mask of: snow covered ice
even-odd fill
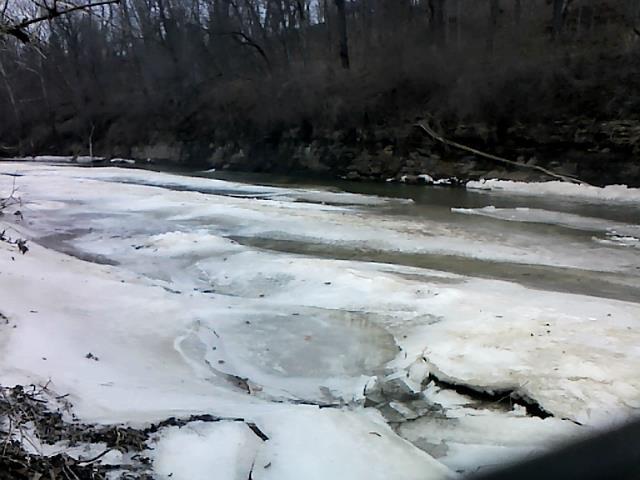
[[[634,236],[640,228],[635,222],[527,206],[485,208],[501,198],[488,191],[485,207],[421,210],[409,200],[308,188],[263,186],[137,170],[0,163],[0,193],[17,186],[22,216],[4,215],[2,228],[15,237],[31,238],[29,253],[17,256],[14,247],[1,242],[0,310],[17,328],[0,326],[0,384],[51,382],[59,392],[69,393],[75,414],[85,422],[134,424],[205,413],[229,419],[218,423],[193,423],[161,430],[153,442],[153,466],[159,478],[205,478],[214,466],[223,478],[287,479],[292,478],[443,478],[527,456],[640,413],[640,303],[640,262],[636,249],[592,240]],[[521,283],[479,272],[487,264],[498,270],[524,269]],[[269,440],[260,439],[237,417],[255,423]],[[559,267],[575,283],[566,287],[555,281]],[[515,404],[496,401],[512,392]],[[592,292],[597,278],[603,293]],[[99,361],[84,358],[90,351]],[[423,265],[426,258],[439,268]]]
[[[453,213],[483,216],[508,221],[553,225],[600,234],[600,236],[594,236],[592,240],[607,245],[630,246],[640,246],[640,225],[618,222],[597,218],[588,217],[564,212],[557,212],[540,209],[523,207],[517,208],[497,208],[493,206],[487,206],[482,208],[471,209],[461,208],[452,208]]]
[[[492,179],[467,182],[466,188],[476,190],[484,190],[508,193],[527,196],[543,196],[550,195],[562,198],[571,198],[591,202],[611,202],[632,203],[636,204],[640,203],[640,188],[631,188],[625,185],[610,185],[603,187],[575,184],[559,181],[537,182],[520,182]]]

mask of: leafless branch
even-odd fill
[[[56,1],[51,7],[43,6],[46,10],[45,14],[35,17],[26,19],[21,22],[15,24],[5,25],[0,24],[0,34],[12,35],[22,42],[27,43],[31,42],[29,36],[25,30],[30,26],[36,24],[54,19],[58,17],[67,15],[77,11],[85,10],[89,10],[96,7],[113,4],[119,4],[121,0],[102,0],[95,2],[91,2],[79,5],[73,5],[59,10]]]
[[[226,35],[231,36],[242,45],[248,46],[256,50],[263,59],[268,69],[272,68],[271,67],[271,63],[265,51],[258,43],[245,33],[238,31],[233,31],[229,32],[219,32],[214,35]]]

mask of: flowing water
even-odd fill
[[[306,236],[303,227],[282,232],[276,230],[242,235],[233,231],[233,220],[226,233],[229,238],[250,247],[279,252],[314,256],[321,258],[386,263],[445,271],[468,276],[512,281],[535,288],[633,301],[640,298],[640,277],[639,244],[616,241],[615,230],[622,224],[634,229],[628,238],[637,239],[640,235],[640,208],[634,204],[598,204],[567,198],[549,198],[469,191],[461,188],[433,187],[352,182],[327,179],[311,179],[293,176],[223,172],[172,171],[185,178],[211,178],[244,184],[243,190],[224,185],[206,188],[185,184],[151,182],[114,177],[113,181],[137,185],[151,185],[172,190],[201,192],[208,195],[262,199],[273,197],[260,186],[352,193],[410,201],[358,206],[357,223],[375,225],[393,222],[391,234],[419,233],[427,240],[445,236],[445,244],[423,249],[413,247],[407,250],[401,245],[394,247],[392,237],[382,247],[366,238],[354,238],[349,241],[329,242],[315,236]],[[86,229],[67,229],[62,233],[49,233],[40,237],[41,242],[95,261],[110,263],[116,260],[71,249],[72,239],[87,234]],[[446,237],[469,239],[470,244],[460,249],[446,248]],[[76,225],[96,220],[91,212],[75,213],[72,223]],[[488,206],[512,214],[501,217],[482,213]],[[209,228],[208,219],[199,219],[188,226],[193,229]],[[518,249],[506,258],[500,258],[500,248]],[[531,219],[525,210],[547,213]],[[329,194],[321,202],[329,205],[336,200]],[[217,217],[218,226],[223,226],[224,218]],[[565,218],[584,220],[579,223]],[[157,234],[164,229],[159,224]]]
[[[640,207],[636,205],[591,203],[568,198],[550,198],[470,191],[460,188],[413,186],[394,183],[380,184],[321,179],[316,181],[292,176],[222,172],[196,173],[198,176],[275,186],[333,189],[361,194],[412,200],[412,204],[395,204],[372,208],[366,213],[373,224],[389,216],[405,222],[435,222],[453,231],[462,230],[468,236],[484,239],[488,242],[509,243],[509,239],[519,239],[522,249],[564,245],[586,257],[587,261],[577,269],[551,263],[543,266],[529,263],[498,261],[477,256],[473,257],[440,253],[412,253],[393,250],[380,250],[346,245],[336,246],[322,243],[260,237],[234,237],[241,243],[270,250],[330,258],[397,264],[446,271],[464,275],[513,281],[536,288],[634,301],[640,300],[640,250],[631,248],[627,245],[613,245],[613,257],[618,252],[625,268],[615,273],[604,273],[596,261],[598,255],[597,240],[607,240],[609,231],[621,223],[635,227],[634,233],[640,237]],[[489,206],[516,212],[512,219],[503,219],[482,215],[464,215],[454,211],[459,209],[480,210]],[[548,213],[547,217],[539,216],[537,221],[525,222],[530,217],[518,209],[540,210]],[[577,227],[562,221],[564,216],[584,218],[585,222]],[[593,266],[587,259],[590,255],[594,256]]]

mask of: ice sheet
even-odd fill
[[[598,203],[605,202],[640,203],[640,189],[629,187],[625,185],[610,185],[603,187],[599,187],[588,185],[580,185],[559,181],[537,182],[520,182],[492,179],[469,181],[466,185],[466,189],[491,191],[530,196],[554,196],[571,198]]]
[[[315,238],[331,244],[385,245],[400,251],[458,252],[496,260],[523,257],[530,262],[594,266],[610,271],[635,269],[638,259],[625,249],[591,248],[553,238],[535,248],[528,233],[508,239],[478,237],[434,220],[397,218],[370,209],[369,199],[348,197],[350,203],[334,201],[336,192],[316,193],[333,205],[322,205],[315,194],[265,187],[186,179],[170,175],[108,168],[99,170],[21,165],[17,179],[24,218],[3,226],[10,235],[28,237],[51,233],[50,244],[72,248],[74,254],[118,265],[98,265],[30,243],[26,256],[0,241],[0,310],[11,322],[0,326],[0,382],[53,382],[51,387],[70,394],[78,415],[86,421],[137,423],[202,412],[258,422],[272,439],[257,450],[253,478],[286,478],[296,469],[321,478],[404,478],[444,475],[447,471],[392,433],[375,413],[361,408],[364,392],[371,381],[404,380],[455,427],[422,418],[400,432],[436,455],[431,444],[442,444],[441,461],[455,469],[471,470],[514,455],[548,447],[543,439],[564,439],[578,435],[573,422],[595,427],[626,418],[639,410],[640,304],[536,290],[505,282],[478,279],[419,268],[273,252],[237,243],[236,237]],[[425,390],[429,375],[485,391],[511,390],[532,400],[557,418],[543,420],[502,412],[487,413],[453,392]],[[163,471],[185,476],[198,474],[171,453],[180,440],[193,441],[195,450],[218,444],[220,436],[212,427],[200,435],[176,431],[167,436]],[[244,431],[235,424],[227,435],[245,442]],[[15,177],[0,174],[0,188],[9,189]],[[217,188],[217,194],[185,191],[206,185]],[[473,435],[492,424],[496,432],[483,439]],[[0,172],[15,174],[17,164],[0,164]],[[393,404],[399,412],[412,409],[399,400]],[[528,435],[540,436],[541,442],[519,442]],[[333,407],[320,409],[297,404],[304,402]],[[522,437],[499,436],[512,428]],[[115,180],[133,174],[124,185]],[[240,454],[230,445],[228,455]]]
[[[95,162],[103,161],[105,157],[76,156],[47,155],[39,155],[41,156],[22,157],[11,159],[12,161],[25,162],[60,164],[72,163],[87,164]],[[115,159],[119,161],[123,159]]]
[[[504,413],[487,410],[468,409],[464,412],[454,409],[457,415],[453,418],[449,415],[440,415],[425,416],[402,424],[399,429],[400,434],[433,455],[437,459],[455,471],[467,474],[516,462],[530,456],[543,453],[551,447],[557,447],[572,440],[577,435],[584,434],[584,428],[555,418],[540,419],[519,415],[517,411]]]
[[[640,236],[640,225],[619,222],[598,218],[584,216],[570,213],[523,207],[517,208],[497,208],[493,206],[488,206],[481,208],[470,209],[464,208],[451,208],[452,212],[461,214],[483,216],[508,221],[557,225],[578,230],[607,233],[625,236]]]
[[[246,480],[254,467],[255,457],[262,441],[253,433],[245,423],[237,422],[221,422],[213,423],[193,422],[183,427],[174,427],[163,430],[159,438],[153,445],[152,456],[154,463],[154,471],[159,479],[184,480],[207,480],[214,478],[229,480]]]
[[[557,417],[570,419],[585,425],[603,425],[617,422],[640,413],[640,377],[637,366],[640,362],[640,305],[582,296],[529,290],[506,282],[473,280],[466,283],[464,287],[443,292],[431,306],[431,313],[442,317],[443,321],[417,327],[407,333],[399,343],[410,354],[424,356],[431,366],[431,371],[442,380],[475,386],[486,391],[514,391],[537,402],[543,409]]]
[[[423,479],[452,478],[450,470],[396,435],[385,423],[377,412],[366,410],[357,415],[344,411],[325,409],[313,413],[298,409],[295,415],[273,415],[262,422],[270,439],[259,452],[256,460],[255,479],[271,480],[302,478],[313,480],[322,480],[330,478],[361,479],[377,479],[384,480],[392,478]]]
[[[481,216],[507,221],[555,225],[578,230],[603,233],[604,237],[593,237],[594,241],[603,245],[612,246],[633,247],[640,248],[640,225],[613,221],[605,219],[584,216],[570,213],[523,207],[515,208],[497,208],[492,205],[480,208],[471,209],[465,208],[451,208],[452,212],[461,214]]]

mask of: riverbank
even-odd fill
[[[541,181],[554,179],[530,167],[543,167],[561,175],[578,178],[593,185],[623,184],[640,186],[640,122],[624,121],[599,122],[585,118],[575,118],[546,124],[531,125],[515,124],[502,133],[484,124],[462,124],[442,132],[446,138],[464,145],[514,161],[521,165],[509,165],[439,143],[428,137],[414,124],[406,124],[394,129],[376,128],[329,132],[307,143],[301,142],[297,131],[286,132],[277,142],[236,143],[219,146],[207,160],[207,165],[222,169],[269,172],[304,171],[328,174],[351,180],[370,181],[386,181],[390,179],[412,183],[429,183],[428,176],[435,180],[456,178],[461,182],[489,178],[523,181]],[[416,119],[418,124],[425,119]]]
[[[549,124],[526,125],[515,124],[502,133],[481,123],[462,125],[443,131],[445,138],[475,149],[511,160],[515,164],[507,164],[437,142],[415,126],[425,119],[393,128],[387,127],[316,132],[314,138],[307,139],[299,128],[281,132],[278,138],[248,139],[239,138],[232,142],[210,143],[199,141],[181,141],[168,134],[162,135],[163,140],[141,145],[115,146],[108,139],[98,150],[109,164],[143,163],[151,161],[172,165],[243,172],[302,174],[373,182],[392,181],[416,184],[428,184],[439,181],[455,185],[486,178],[532,182],[555,179],[536,168],[542,167],[556,174],[576,178],[593,185],[623,184],[634,187],[640,186],[640,121],[616,121],[600,122],[586,118],[571,118]],[[502,143],[495,140],[500,134],[506,138]],[[72,148],[82,151],[82,147],[78,145]]]

